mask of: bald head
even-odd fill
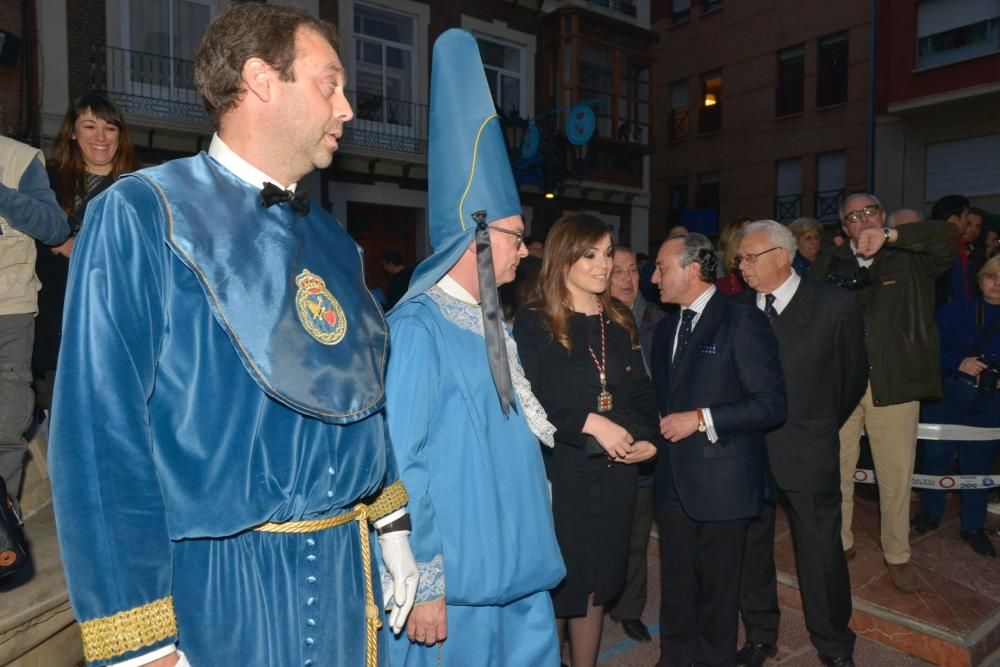
[[[893,212],[888,216],[887,227],[897,227],[901,225],[909,224],[922,221],[923,217],[920,212],[913,209],[904,208]]]

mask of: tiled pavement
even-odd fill
[[[958,537],[957,498],[950,497],[948,511],[940,529],[925,536],[914,537],[912,559],[919,572],[924,590],[914,595],[898,592],[888,579],[878,547],[878,520],[876,504],[860,499],[856,502],[855,538],[858,555],[850,564],[855,611],[852,627],[859,633],[854,660],[858,666],[910,667],[959,664],[965,655],[969,665],[1000,666],[1000,651],[987,657],[983,650],[967,655],[952,644],[993,642],[992,648],[1000,644],[1000,561],[975,555]],[[606,618],[599,664],[603,667],[652,667],[658,658],[659,540],[650,540],[648,599],[642,618],[654,635],[654,642],[638,643],[626,638],[618,624]],[[778,655],[767,664],[800,667],[820,665],[806,631],[797,589],[785,586],[781,590],[782,614]],[[795,576],[790,534],[781,512],[776,533],[776,559],[780,577],[791,583]],[[1000,527],[1000,517],[992,515],[988,523],[993,529]],[[905,650],[925,655],[932,663],[906,654]],[[873,640],[873,636],[896,647],[891,647]],[[1000,548],[1000,539],[994,535],[994,543]]]

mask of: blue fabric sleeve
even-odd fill
[[[0,214],[17,230],[47,245],[57,245],[66,239],[70,231],[65,212],[61,209],[51,188],[44,165],[38,160],[33,160],[21,177],[17,190],[12,189],[0,184]]]
[[[58,533],[71,601],[83,632],[86,657],[90,665],[113,663],[173,642],[177,633],[171,594],[172,545],[168,535],[164,505],[155,462],[147,401],[152,393],[159,347],[165,331],[164,285],[168,262],[162,231],[164,214],[151,190],[138,179],[123,180],[90,203],[88,222],[75,245],[67,291],[63,338],[54,399],[49,460]]]
[[[430,474],[426,449],[431,422],[435,417],[436,397],[440,387],[440,360],[434,337],[426,325],[412,312],[425,306],[413,303],[390,316],[390,351],[386,380],[386,419],[400,478],[407,489],[412,526],[410,544],[421,575],[416,598],[417,603],[430,602],[444,597],[444,566],[442,541],[435,509],[429,490]]]

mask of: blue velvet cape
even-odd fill
[[[242,665],[363,664],[363,588],[356,523],[316,533],[284,535],[247,531],[258,524],[335,515],[398,479],[384,429],[382,379],[387,337],[381,313],[364,285],[358,247],[334,219],[317,207],[300,219],[284,204],[262,209],[258,192],[204,154],[126,176],[88,206],[85,228],[74,248],[54,406],[49,457],[60,543],[72,603],[78,619],[109,635],[113,648],[90,653],[90,665],[116,662],[177,640],[194,665]],[[144,630],[130,639],[123,630]]]

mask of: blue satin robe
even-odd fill
[[[441,664],[486,667],[546,667],[559,664],[559,648],[549,590],[565,577],[565,569],[555,536],[549,492],[538,440],[522,416],[520,405],[504,418],[490,372],[483,335],[471,330],[471,318],[482,318],[480,309],[443,295],[444,307],[425,293],[395,308],[388,317],[392,340],[386,380],[386,415],[400,474],[410,496],[409,508],[413,525],[410,540],[421,576],[417,597],[417,605],[445,597],[447,608],[448,636],[441,648]],[[411,667],[438,665],[438,648],[412,644],[405,633],[390,639],[390,665]]]
[[[54,406],[49,459],[61,550],[74,612],[82,623],[133,610],[147,624],[143,635],[118,637],[117,655],[90,661],[91,666],[117,662],[176,641],[195,667],[238,666],[364,665],[364,587],[356,522],[311,534],[276,534],[249,531],[257,524],[337,515],[398,479],[386,438],[382,374],[388,338],[381,312],[364,285],[358,247],[335,221],[317,207],[300,219],[284,204],[262,209],[258,193],[204,153],[125,177],[89,205],[86,225],[74,248]],[[304,294],[295,280],[306,270],[319,277],[342,310],[310,325],[319,336],[347,321],[341,341],[324,345],[306,327],[297,306]],[[172,600],[178,630],[172,631],[169,617],[148,615],[149,604]]]

